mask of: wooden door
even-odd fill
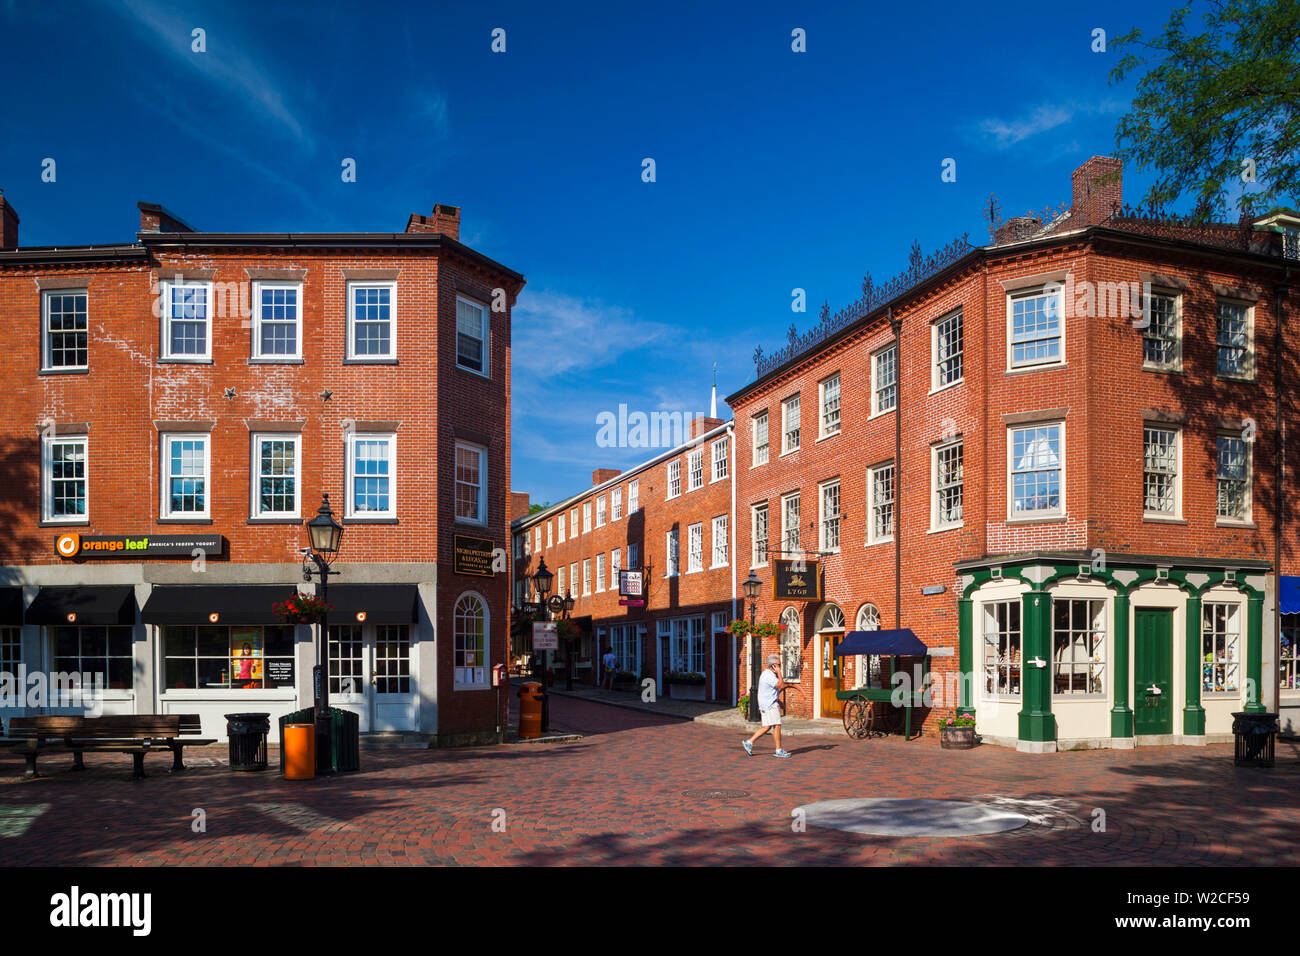
[[[1173,609],[1157,609],[1135,608],[1134,715],[1135,733],[1139,735],[1171,734],[1173,730],[1173,699],[1172,686],[1173,664]]]
[[[826,632],[818,635],[821,656],[820,691],[821,700],[820,705],[821,716],[837,718],[841,717],[844,703],[838,699],[836,695],[839,688],[839,676],[843,659],[833,656],[834,649],[844,634],[836,632]]]

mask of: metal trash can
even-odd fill
[[[317,754],[317,773],[344,772],[356,772],[360,770],[359,742],[359,715],[350,711],[330,707],[329,718],[331,733],[327,748],[324,752]],[[287,725],[299,723],[314,723],[314,709],[309,707],[283,716],[279,720],[282,743],[284,739],[284,730]],[[281,771],[285,769],[283,744],[280,751]]]
[[[1260,713],[1234,712],[1232,729],[1235,739],[1234,765],[1273,768],[1275,760],[1275,736],[1279,732],[1278,713]]]
[[[267,769],[268,763],[267,738],[269,731],[270,713],[241,713],[226,715],[229,746],[230,770],[235,771],[262,771]]]

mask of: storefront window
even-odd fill
[[[21,643],[21,629],[17,627],[0,627],[0,673],[16,675],[22,660]]]
[[[331,694],[360,694],[364,692],[364,649],[361,625],[330,625],[328,629],[329,639],[329,677]]]
[[[198,689],[247,690],[294,686],[294,629],[289,626],[225,626],[221,625],[185,626],[170,625],[164,628],[165,689]]]
[[[1105,600],[1059,599],[1053,601],[1053,644],[1054,694],[1104,694],[1105,658]]]
[[[1300,613],[1282,615],[1281,639],[1279,669],[1280,685],[1283,689],[1300,690]]]
[[[983,604],[985,692],[988,696],[1019,696],[1021,692],[1021,602],[1017,600]]]
[[[69,674],[99,674],[105,689],[127,690],[133,687],[132,633],[131,627],[99,626],[61,626],[53,628],[55,672]]]
[[[705,617],[697,617],[676,619],[672,621],[672,642],[671,649],[672,671],[679,673],[705,673]]]
[[[486,658],[487,608],[479,597],[471,593],[461,596],[455,607],[454,634],[454,681],[457,686],[487,686]]]
[[[408,625],[378,625],[376,631],[374,687],[376,692],[382,694],[410,694],[410,641]]]
[[[781,621],[783,628],[781,634],[781,670],[784,681],[796,681],[800,679],[801,667],[801,631],[799,611],[792,607],[782,612]]]
[[[1235,603],[1207,603],[1202,606],[1203,693],[1235,693],[1238,689],[1238,676],[1240,624],[1240,605]]]

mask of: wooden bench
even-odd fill
[[[38,777],[37,758],[42,749],[57,745],[74,754],[73,770],[85,770],[84,755],[85,751],[127,753],[133,756],[133,779],[145,777],[143,764],[144,756],[153,748],[170,750],[173,755],[172,772],[183,770],[182,754],[184,746],[209,744],[216,741],[193,736],[201,732],[199,715],[129,715],[94,717],[49,715],[11,719],[10,736],[20,742],[15,749],[23,754],[27,762],[26,778]]]

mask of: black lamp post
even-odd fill
[[[566,647],[566,691],[573,691],[573,649],[571,645]],[[571,590],[567,590],[562,602],[562,620],[569,621],[570,613],[575,606],[576,602],[572,595]]]
[[[758,722],[760,718],[757,696],[758,683],[761,671],[760,666],[761,644],[756,633],[756,602],[761,592],[762,582],[751,568],[748,578],[742,584],[744,596],[750,603],[750,646],[751,650],[750,685],[747,712],[747,719],[752,722]]]
[[[304,580],[310,581],[314,573],[320,577],[320,599],[323,605],[327,603],[328,579],[334,573],[330,567],[340,550],[343,527],[335,519],[329,503],[327,494],[323,494],[323,502],[315,517],[306,522],[311,547],[304,555]],[[316,743],[316,766],[318,773],[332,769],[331,745],[332,741],[332,725],[329,712],[328,663],[328,632],[327,611],[322,609],[316,658],[317,662],[313,669],[314,715]]]
[[[538,603],[545,609],[547,605],[547,598],[550,592],[553,580],[553,573],[545,566],[544,556],[539,559],[539,568],[532,576],[534,590],[539,599]],[[549,701],[547,692],[547,676],[545,662],[545,654],[534,648],[534,673],[540,672],[542,684],[542,705],[541,726],[544,731],[549,728]],[[549,621],[549,609],[546,613]]]

